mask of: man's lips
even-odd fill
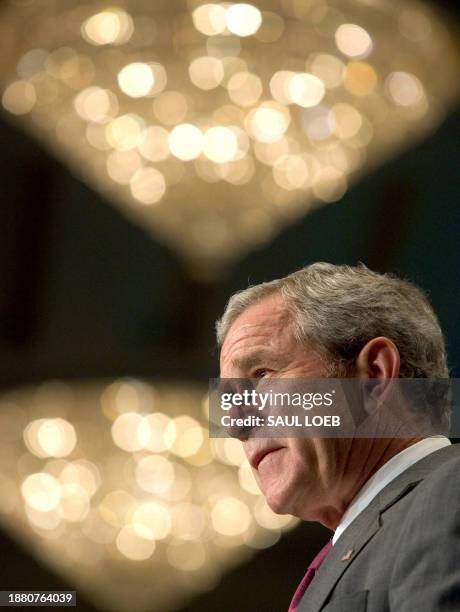
[[[262,449],[254,454],[250,459],[250,463],[253,468],[257,470],[261,462],[266,456],[283,448],[282,446],[278,446],[276,447],[269,448],[265,449]]]

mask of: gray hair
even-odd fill
[[[222,345],[231,326],[237,317],[250,306],[269,296],[277,294],[283,297],[292,315],[293,330],[297,340],[317,350],[331,368],[332,375],[350,371],[360,351],[366,343],[374,337],[385,336],[394,342],[400,353],[400,378],[449,378],[444,338],[437,318],[426,296],[418,287],[391,274],[378,274],[361,264],[356,267],[319,262],[305,267],[285,277],[250,287],[235,294],[230,298],[223,316],[216,324],[218,345]]]

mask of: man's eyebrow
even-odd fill
[[[261,365],[280,365],[282,360],[278,357],[268,352],[263,351],[259,351],[241,357],[237,357],[231,361],[233,366],[241,370],[246,371],[256,366]]]

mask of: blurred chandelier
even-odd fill
[[[445,19],[424,2],[380,0],[268,0],[251,3],[206,3],[196,0],[122,1],[113,6],[98,2],[35,0],[8,0],[0,9],[2,108],[22,121],[80,176],[126,214],[202,269],[213,271],[266,240],[319,204],[339,200],[352,180],[437,126],[458,93],[459,57]]]
[[[0,518],[2,525],[38,557],[102,609],[119,612],[148,610],[162,612],[176,609],[192,596],[215,587],[223,574],[255,553],[276,543],[283,532],[298,524],[294,517],[275,515],[269,508],[260,492],[239,441],[234,439],[209,439],[207,428],[207,402],[202,387],[186,385],[153,385],[146,381],[123,379],[97,383],[49,381],[38,386],[12,390],[0,396]]]

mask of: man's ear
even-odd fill
[[[400,356],[399,351],[395,344],[388,338],[383,336],[374,338],[367,343],[360,352],[355,362],[356,374],[357,378],[381,379],[398,377],[400,370]]]

